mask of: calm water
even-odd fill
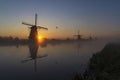
[[[45,46],[40,47],[42,46],[37,47],[35,46],[31,47],[30,45],[10,46],[0,46],[0,80],[39,80],[68,80],[72,79],[75,74],[78,73],[83,73],[86,68],[90,58],[91,57],[93,53],[95,53],[99,51],[104,47],[105,43],[104,41],[91,41],[89,42],[83,42],[69,43],[53,44],[55,45],[48,44]]]

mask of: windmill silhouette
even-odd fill
[[[22,24],[30,26],[29,28],[30,30],[29,37],[29,41],[39,42],[38,41],[37,37],[38,39],[38,34],[37,29],[43,29],[47,30],[49,29],[44,27],[38,26],[37,25],[37,14],[35,14],[35,24],[33,24],[35,25],[24,22],[22,22]]]
[[[81,39],[82,35],[79,34],[79,30],[78,29],[78,34],[77,35],[73,35],[77,37],[77,40],[81,40],[82,38]]]

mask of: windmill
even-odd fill
[[[89,40],[90,40],[94,39],[92,37],[90,33]]]
[[[79,30],[78,29],[78,34],[77,35],[73,35],[77,37],[77,40],[81,40],[82,38],[81,39],[82,35],[79,34]]]
[[[43,29],[47,30],[49,29],[44,27],[38,26],[37,25],[37,14],[35,14],[35,24],[33,24],[35,25],[24,22],[22,22],[22,24],[30,26],[29,28],[30,30],[29,37],[29,41],[33,41],[37,42],[38,38],[37,40],[38,36],[37,28],[38,29]]]

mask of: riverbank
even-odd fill
[[[72,80],[120,80],[120,43],[110,43],[106,45],[103,49],[103,50],[95,54],[93,54],[92,59],[91,57],[90,62],[88,66],[88,70],[85,71],[83,75],[76,75],[74,79]]]

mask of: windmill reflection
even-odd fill
[[[76,44],[76,51],[78,55],[80,54],[81,42],[77,41]]]
[[[37,69],[37,59],[40,58],[47,57],[48,55],[47,54],[43,55],[39,55],[39,57],[37,54],[39,46],[39,43],[38,45],[35,41],[34,43],[29,43],[28,48],[29,46],[29,51],[30,55],[29,59],[23,60],[22,63],[23,63],[33,60],[34,62],[34,70],[36,73]]]

